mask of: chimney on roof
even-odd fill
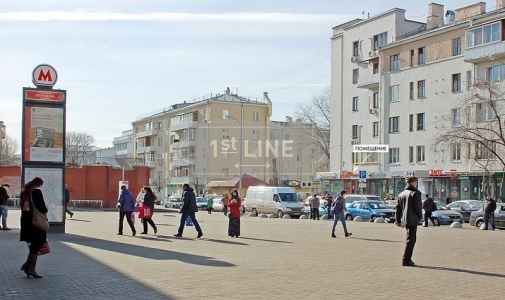
[[[444,6],[439,4],[434,3],[430,3],[428,7],[427,27],[425,28],[428,30],[433,29],[439,27],[443,25],[444,13]]]
[[[505,0],[496,0],[496,10],[502,9],[505,8]]]
[[[288,123],[292,123],[292,117],[290,116],[286,116],[286,122]]]
[[[461,8],[455,10],[455,21],[463,20],[471,18],[471,17],[480,15],[485,14],[486,10],[486,3],[484,2],[480,2],[475,4]]]
[[[301,118],[297,118],[296,121],[297,124],[301,124],[302,123],[302,119]]]
[[[230,89],[228,86],[226,89],[226,95],[230,95]]]

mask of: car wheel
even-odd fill
[[[283,213],[280,209],[277,213],[277,218],[281,218],[280,219],[283,217]]]
[[[484,223],[484,221],[482,220],[478,220],[475,225],[476,227],[480,229],[480,228]]]
[[[440,226],[440,223],[438,219],[437,218],[433,218],[433,220],[432,221],[434,226]]]
[[[351,221],[353,220],[352,216],[349,214],[346,216],[346,220]]]
[[[376,216],[375,215],[371,215],[370,220],[370,222],[374,222],[376,218]]]
[[[258,213],[256,209],[254,207],[251,212],[253,216],[258,216]]]
[[[168,208],[167,204],[166,206],[165,204],[165,208]]]

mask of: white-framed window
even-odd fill
[[[221,150],[222,158],[229,158],[229,148],[222,148]]]
[[[378,137],[379,135],[379,122],[373,122],[373,137]]]
[[[421,80],[417,82],[418,84],[418,98],[422,98],[426,97],[426,85],[425,80]]]
[[[223,119],[229,119],[229,110],[223,110]]]
[[[416,147],[417,159],[417,163],[421,163],[425,162],[425,146],[418,146]]]
[[[492,106],[488,103],[477,103],[476,107],[477,121],[480,122],[488,121],[494,119],[496,116]]]
[[[352,125],[352,139],[354,140],[359,138],[359,129],[358,125]]]
[[[453,56],[456,56],[461,54],[462,52],[462,40],[460,36],[459,38],[457,38],[453,39]]]
[[[461,108],[453,108],[452,111],[452,125],[453,127],[457,127],[461,125]]]
[[[427,129],[426,128],[425,123],[425,113],[418,113],[417,116],[417,129],[418,131]]]
[[[251,173],[252,177],[258,178],[259,169],[252,169],[252,175]]]
[[[466,86],[467,90],[470,90],[472,88],[473,82],[473,78],[472,71],[470,70],[466,72],[466,80],[467,84]]]
[[[414,148],[413,146],[409,146],[409,163],[414,163]]]
[[[271,136],[270,139],[273,140],[279,140],[279,133],[273,132],[271,132]]]
[[[353,44],[353,56],[359,56],[359,47],[360,41],[354,41]]]
[[[476,142],[476,149],[475,151],[476,159],[494,159],[495,157],[496,150],[497,144],[495,141],[484,141],[480,142]]]
[[[466,35],[466,49],[478,46],[495,42],[499,42],[501,39],[501,21],[499,21],[494,23],[488,24],[484,26],[474,28],[467,30]]]
[[[386,45],[387,43],[387,32],[383,32],[383,33],[373,36],[373,50],[377,50],[381,47]]]
[[[253,159],[258,159],[258,151],[259,150],[255,149],[251,151],[253,152],[252,153]]]
[[[414,130],[414,116],[415,115],[411,114],[409,116],[409,132],[413,132]]]
[[[225,139],[229,139],[229,129],[222,129],[222,138]]]
[[[253,139],[254,141],[258,141],[259,139],[259,131],[255,130],[252,131]]]
[[[398,54],[390,56],[390,70],[392,71],[401,69],[400,68],[400,54]]]
[[[418,64],[425,64],[426,62],[426,51],[425,47],[421,47],[423,48],[418,48]]]
[[[290,140],[290,135],[289,134],[285,134],[284,136],[284,140]]]
[[[155,158],[155,152],[148,152],[146,156],[146,161],[149,162],[154,162]]]
[[[300,162],[301,160],[302,154],[302,150],[303,149],[299,148],[297,150],[297,157],[296,155],[297,162]]]
[[[410,82],[409,85],[409,99],[413,100],[414,99],[415,91],[415,86],[414,82]]]
[[[352,70],[352,82],[353,84],[357,84],[358,83],[359,75],[359,68],[357,68]]]
[[[207,149],[205,148],[203,148],[203,158],[207,158]]]
[[[457,73],[452,75],[452,91],[454,92],[461,91],[461,73]]]
[[[399,158],[400,153],[400,149],[398,148],[390,148],[389,151],[389,164],[395,164],[400,162],[400,156]]]
[[[253,122],[259,122],[259,112],[253,112]]]
[[[399,132],[399,116],[395,116],[397,117],[390,117],[389,120],[389,132],[391,133],[395,133]]]
[[[415,52],[416,51],[412,50],[410,52],[410,65],[412,68],[415,64]]]
[[[389,90],[390,94],[389,97],[390,102],[396,102],[400,101],[399,93],[400,89],[400,86],[398,85],[392,85],[394,86],[390,86]]]
[[[158,137],[157,139],[157,143],[158,147],[162,147],[163,145],[163,137]]]
[[[163,156],[163,154],[158,154],[158,165],[162,166],[164,161]]]
[[[373,96],[373,108],[379,108],[379,93],[374,93]]]
[[[357,112],[358,111],[359,101],[359,97],[353,97],[352,100],[352,110],[353,112]]]
[[[452,161],[460,161],[461,159],[461,147],[462,147],[461,143],[454,143],[451,145],[452,155]]]
[[[487,80],[490,81],[504,81],[505,79],[505,65],[501,65],[497,66],[494,66],[487,69]]]
[[[222,177],[224,178],[228,178],[229,176],[229,169],[227,168],[222,168]]]

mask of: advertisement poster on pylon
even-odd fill
[[[26,106],[24,118],[25,125],[24,148],[24,161],[35,162],[51,162],[60,163],[64,162],[63,152],[64,130],[64,109],[57,107],[48,107]]]

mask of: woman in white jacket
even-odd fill
[[[137,206],[139,206],[142,202],[143,204],[145,193],[144,186],[140,191],[136,198]]]

